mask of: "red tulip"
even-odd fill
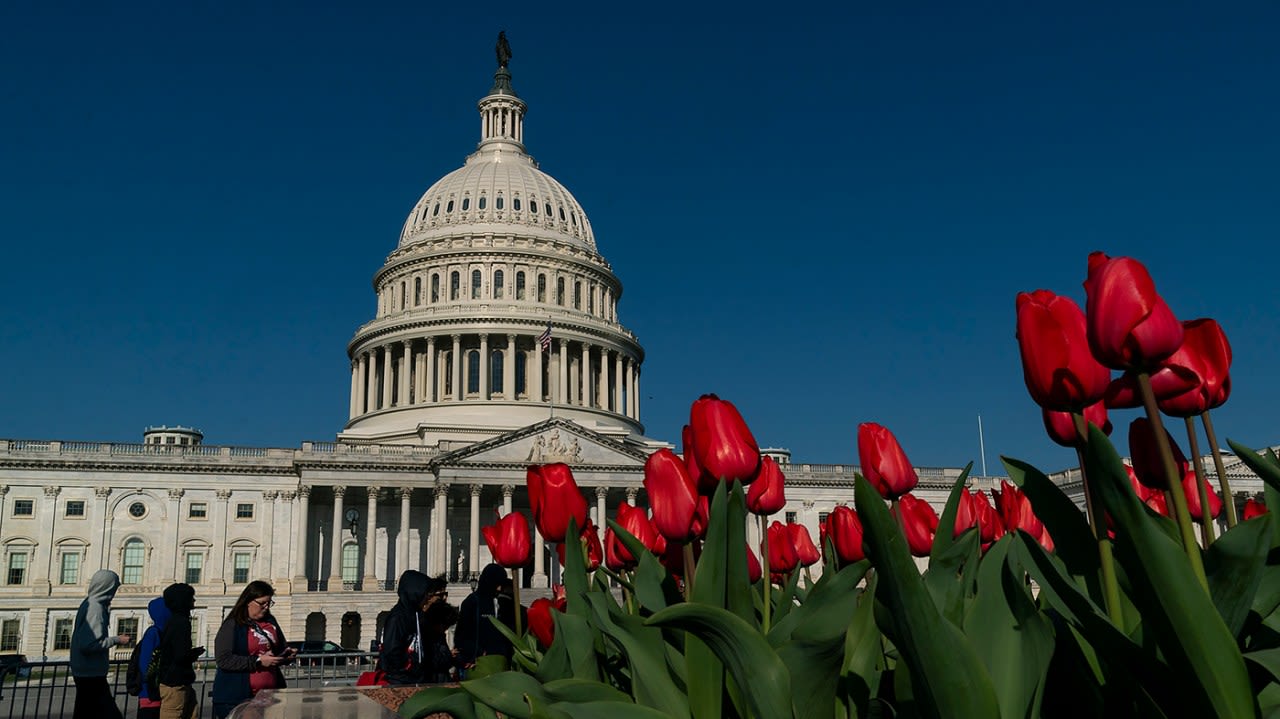
[[[893,512],[906,537],[911,553],[915,556],[924,557],[930,554],[939,519],[935,511],[927,501],[919,499],[908,493],[900,496],[895,504]]]
[[[875,423],[861,423],[858,428],[858,449],[861,473],[886,499],[895,499],[912,490],[918,483],[918,476],[895,436],[887,428]]]
[[[709,522],[709,500],[708,496],[704,494],[700,494],[697,502],[692,524],[692,530],[695,536],[699,539],[705,538],[706,532]]]
[[[769,526],[767,532],[770,572],[789,573],[798,566],[799,560],[789,531],[785,525],[775,520]]]
[[[1266,505],[1262,502],[1253,498],[1248,498],[1244,505],[1242,515],[1245,521],[1267,514],[1269,510]]]
[[[686,465],[690,477],[694,480],[700,494],[713,495],[718,479],[703,470],[698,463],[695,448],[693,430],[691,426],[687,424],[682,427],[682,445],[683,453],[682,458]]]
[[[1072,413],[1051,411],[1047,409],[1042,409],[1042,416],[1046,430],[1052,440],[1058,444],[1067,447],[1084,447],[1084,441],[1080,439],[1075,429]],[[1112,425],[1107,416],[1107,406],[1100,401],[1085,408],[1083,412],[1086,421],[1099,427],[1107,435],[1111,435]]]
[[[1183,329],[1171,310],[1157,292],[1147,269],[1138,261],[1128,257],[1110,258],[1102,252],[1093,252],[1088,259],[1088,277],[1084,284],[1087,297],[1087,334],[1091,351],[1101,364],[1114,369],[1146,371],[1154,370],[1180,347],[1183,341]]]
[[[820,541],[824,555],[831,547],[836,557],[829,557],[828,561],[834,560],[838,567],[861,561],[866,557],[863,547],[863,528],[859,517],[853,510],[846,506],[837,505],[828,516],[826,521],[820,528]]]
[[[589,518],[580,534],[579,541],[583,545],[587,571],[593,571],[599,567],[603,557],[603,548],[597,529]],[[559,543],[557,547],[557,554],[560,564],[564,567],[566,556],[565,543]]]
[[[1186,472],[1182,481],[1184,491],[1187,501],[1189,513],[1194,521],[1204,523],[1204,513],[1201,506],[1198,481],[1196,473],[1193,469]],[[1208,499],[1209,516],[1214,519],[1221,515],[1223,503],[1214,490],[1211,484],[1206,481],[1206,487]]]
[[[624,502],[618,506],[616,521],[621,527],[634,536],[651,552],[660,556],[666,549],[667,543],[664,537],[657,531],[644,510],[630,505]],[[613,537],[616,544],[615,551],[624,562],[637,562],[639,558],[633,557],[619,539]]]
[[[669,449],[663,448],[651,454],[644,465],[644,483],[653,515],[653,524],[668,541],[684,543],[697,535],[692,526],[697,507],[698,495],[697,488],[684,462]]]
[[[746,504],[749,511],[759,516],[768,516],[779,511],[785,506],[784,487],[785,477],[779,466],[772,457],[766,456],[761,459],[760,469],[756,479],[749,487],[746,497]]]
[[[749,583],[754,584],[762,578],[762,568],[759,560],[749,546],[745,546]]]
[[[1231,348],[1221,327],[1213,319],[1197,319],[1183,323],[1184,333],[1184,343],[1165,363],[1164,367],[1152,377],[1153,389],[1160,375],[1174,374],[1180,369],[1196,377],[1196,383],[1191,389],[1180,394],[1159,399],[1159,408],[1163,413],[1177,417],[1195,416],[1224,404],[1230,393],[1229,370],[1232,358]]]
[[[817,563],[822,557],[813,543],[809,532],[804,525],[792,522],[786,525],[791,537],[791,541],[796,551],[797,557],[801,566],[807,567]]]
[[[1199,379],[1195,373],[1182,367],[1164,366],[1150,375],[1152,390],[1158,402],[1193,390],[1199,385]],[[1143,406],[1143,400],[1139,387],[1136,372],[1126,372],[1111,382],[1104,399],[1105,405],[1110,409],[1134,408]]]
[[[540,644],[545,648],[549,648],[554,640],[555,627],[553,615],[555,611],[563,612],[564,608],[561,599],[561,605],[549,598],[538,598],[531,603],[527,611],[527,619],[529,631],[533,633]]]
[[[1086,331],[1085,316],[1074,301],[1046,290],[1037,290],[1030,293],[1019,293],[1016,298],[1017,332],[1025,383],[1034,401],[1046,410],[1064,412],[1077,411],[1100,400],[1106,389],[1111,373],[1090,354]]]
[[[606,528],[603,540],[606,567],[615,572],[628,571],[635,568],[638,563],[625,548],[617,538],[612,528]]]
[[[1148,488],[1142,484],[1131,466],[1124,465],[1134,491],[1138,498],[1149,508],[1156,513],[1168,517],[1169,513],[1165,491]]]
[[[1139,481],[1149,488],[1165,491],[1170,488],[1151,422],[1145,417],[1140,417],[1132,421],[1129,431],[1129,448],[1134,471]],[[1175,441],[1165,429],[1165,433],[1173,453],[1180,477],[1187,473],[1187,460]]]
[[[563,462],[544,465],[530,465],[527,471],[527,485],[534,522],[543,538],[553,542],[563,542],[567,534],[570,519],[574,519],[579,530],[586,525],[587,513],[587,502],[574,480],[571,469]]]
[[[1043,523],[1034,513],[1029,500],[1021,490],[1003,479],[1001,490],[992,492],[1002,520],[1007,532],[1011,532],[1020,529],[1030,535],[1049,551],[1053,551],[1053,541]]]
[[[697,465],[715,479],[730,482],[737,480],[748,484],[756,478],[760,462],[759,450],[755,439],[735,406],[712,393],[699,398],[692,404],[690,424]]]
[[[528,522],[521,512],[511,512],[498,519],[495,525],[483,527],[482,531],[495,563],[507,568],[518,568],[530,562],[532,557],[532,545]]]
[[[980,543],[985,545],[994,541],[1004,534],[1003,522],[986,494],[979,490],[964,489],[961,494],[955,521],[954,534],[957,536],[972,527],[978,527]]]

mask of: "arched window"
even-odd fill
[[[452,350],[446,350],[442,355],[441,375],[443,376],[443,391],[442,395],[445,397],[452,397],[453,391]]]
[[[414,306],[418,306],[421,304],[422,296],[422,282],[420,277],[416,277],[414,281],[414,298],[415,296]]]
[[[454,202],[452,199],[448,201],[446,208],[446,213],[452,213],[454,206]]]
[[[581,309],[582,289],[582,285],[580,281],[575,281],[574,286],[574,298],[573,305],[574,309]]]
[[[521,211],[521,200],[518,196],[513,199],[513,211]]]
[[[539,274],[537,281],[537,302],[546,303],[546,278],[545,274]]]
[[[467,352],[467,378],[466,391],[469,393],[478,393],[480,381],[480,353],[476,350],[471,350]]]
[[[564,306],[565,302],[565,282],[564,278],[557,278],[556,303],[561,306]]]
[[[500,269],[495,271],[493,285],[493,294],[495,299],[502,299],[504,294],[504,271]]]
[[[344,584],[353,584],[357,582],[359,578],[359,545],[355,542],[347,542],[342,546],[341,571],[341,576]]]
[[[595,314],[595,298],[596,288],[594,284],[590,286],[587,297],[588,301],[588,313]]]
[[[538,212],[538,204],[535,197],[535,199],[531,199],[530,204],[530,209],[531,213],[536,215]]]
[[[439,302],[440,292],[440,275],[432,273],[431,282],[430,300],[432,304]]]
[[[478,210],[485,210],[487,203],[487,199],[485,195],[481,195],[478,200]]]
[[[455,301],[459,299],[460,287],[460,273],[457,271],[452,271],[450,278],[450,300]]]
[[[432,214],[433,217],[438,216],[439,211],[440,209],[440,205],[438,201],[434,206]]]
[[[559,207],[559,213],[560,221],[563,222],[566,220],[565,214],[563,206]]]
[[[121,580],[122,584],[138,585],[142,583],[144,565],[145,561],[145,544],[140,538],[131,538],[125,544],[123,550]]]
[[[500,350],[491,350],[490,373],[490,386],[492,393],[504,392],[504,353]]]
[[[400,309],[404,310],[406,306],[406,291],[407,287],[405,282],[400,282]]]
[[[478,299],[481,297],[482,279],[482,275],[481,271],[477,269],[472,271],[471,276],[471,288],[470,295],[472,299]]]
[[[465,212],[465,211],[469,210],[470,202],[470,197],[464,197],[462,201],[461,209]]]
[[[496,202],[495,206],[498,211],[504,209],[504,199],[502,195],[497,195]]]
[[[516,277],[516,300],[524,300],[526,292],[525,281],[525,273],[522,271],[518,271]]]
[[[526,375],[527,369],[527,355],[523,352],[515,352],[515,391],[513,396],[518,396],[523,394],[527,394],[527,379]]]

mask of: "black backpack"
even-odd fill
[[[130,696],[139,696],[141,691],[143,679],[140,667],[141,641],[138,641],[133,648],[128,662],[125,679],[125,683],[127,691]]]

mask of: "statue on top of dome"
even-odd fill
[[[505,31],[500,31],[498,37],[495,49],[498,64],[500,68],[504,68],[508,67],[509,62],[512,57],[512,52],[509,44],[505,36]]]

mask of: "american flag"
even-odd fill
[[[547,327],[543,333],[537,338],[542,351],[550,351],[551,345],[551,324],[548,323]]]

